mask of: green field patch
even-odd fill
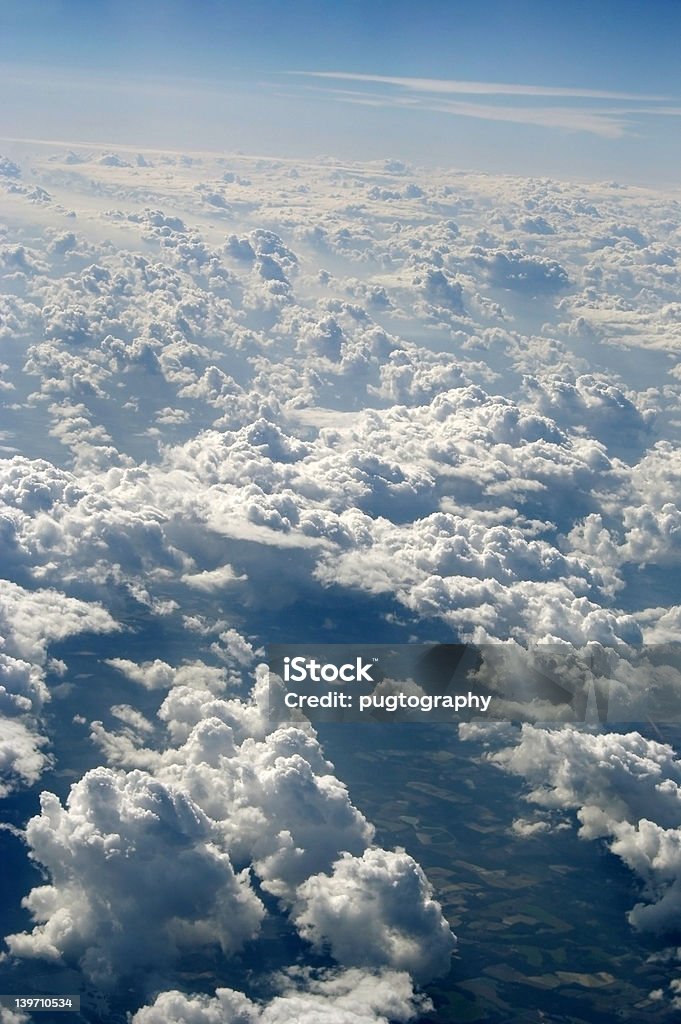
[[[455,804],[463,803],[468,804],[472,803],[472,797],[465,795],[459,791],[454,791],[442,788],[428,783],[412,780],[407,783],[407,788],[411,789],[419,793]]]
[[[535,946],[514,946],[515,951],[532,967],[539,967],[542,965],[544,957],[542,951]]]
[[[457,859],[453,864],[458,868],[462,868],[478,876],[486,884],[497,888],[516,889],[525,888],[536,884],[536,878],[509,873],[505,870],[491,870],[466,861]]]
[[[616,980],[614,976],[604,971],[597,972],[593,974],[557,971],[556,974],[560,981],[569,984],[575,984],[589,988],[600,988],[613,984]]]

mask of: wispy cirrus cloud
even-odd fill
[[[449,94],[482,95],[500,95],[628,100],[662,101],[669,100],[668,96],[648,94],[644,95],[626,92],[574,88],[457,80],[357,74],[349,72],[292,71],[287,74],[317,78],[392,85],[418,92]]]
[[[442,113],[456,116],[531,125],[577,132],[585,132],[612,139],[621,137],[630,131],[636,116],[675,114],[677,109],[666,105],[673,99],[669,96],[653,94],[639,94],[621,91],[520,84],[357,74],[351,72],[307,71],[291,71],[286,74],[314,80],[319,88],[322,82],[354,83],[365,88],[356,89],[324,87],[324,92],[338,101],[363,105],[396,107]],[[498,101],[491,103],[473,99],[454,99],[450,97],[496,97]],[[652,107],[631,109],[631,102],[656,104]],[[560,103],[546,104],[547,99],[573,101],[570,105]],[[598,101],[606,106],[594,107],[591,101]],[[630,105],[623,109],[622,102]]]

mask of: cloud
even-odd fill
[[[0,156],[0,176],[10,178],[17,178],[21,176],[21,170],[19,166],[8,158],[4,156]]]
[[[335,562],[361,558],[356,509],[370,533],[379,534],[399,518],[398,546],[441,511],[463,510],[472,524],[488,523],[494,508],[527,539],[540,536],[557,567],[572,556],[578,582],[549,598],[566,606],[550,626],[561,635],[578,638],[577,619],[590,616],[621,587],[625,561],[674,559],[675,511],[651,504],[656,487],[648,477],[625,509],[599,498],[626,480],[613,458],[637,456],[650,442],[651,411],[636,394],[602,375],[571,376],[574,358],[547,330],[597,315],[632,316],[634,303],[658,330],[675,322],[666,315],[675,259],[665,205],[649,202],[643,217],[630,193],[601,186],[459,177],[455,187],[444,177],[410,170],[409,195],[382,196],[396,185],[389,168],[300,168],[317,190],[315,202],[288,227],[239,229],[226,246],[210,244],[196,225],[195,184],[211,185],[207,161],[183,165],[172,155],[178,173],[178,202],[164,211],[158,169],[144,167],[146,207],[131,214],[120,183],[121,207],[92,228],[127,231],[126,246],[84,239],[80,230],[63,247],[52,242],[65,234],[50,226],[50,245],[27,227],[22,241],[27,271],[32,259],[50,268],[8,312],[22,337],[36,339],[31,317],[42,309],[47,340],[31,345],[29,363],[43,393],[51,393],[51,427],[79,471],[48,509],[12,511],[16,558],[44,581],[88,576],[103,592],[115,582],[160,616],[176,609],[158,565],[195,584],[217,582],[215,553],[189,558],[168,537],[193,534],[208,553],[210,529],[262,543],[320,550],[318,576],[326,582]],[[420,580],[388,578],[385,584],[398,596],[421,584],[408,603],[413,612],[428,615],[434,593],[449,594],[458,622],[466,589],[474,609],[495,601],[498,580],[484,572],[485,553],[478,564],[466,565],[457,580],[436,570]],[[506,554],[492,555],[490,565],[507,563],[506,611],[483,616],[487,629],[537,628],[531,582]],[[561,371],[557,381],[536,374],[537,387],[509,399],[502,379],[504,353],[534,373],[549,360]],[[254,203],[271,177],[262,201],[275,202],[279,186],[291,187],[290,166],[254,167],[250,183],[238,186]],[[519,320],[514,296],[540,294],[556,308],[534,334]],[[273,294],[254,268],[264,257],[276,261],[290,285],[286,300],[272,306]],[[453,351],[444,353],[406,339],[434,329],[434,321],[451,326]],[[593,561],[581,535],[599,514],[605,531],[590,577],[576,563]],[[422,221],[382,219],[392,203],[424,201]],[[120,388],[126,412],[102,424],[96,401]],[[317,281],[323,253],[342,260],[321,295]],[[389,331],[379,326],[373,294],[382,294],[393,312]],[[605,236],[614,241],[596,265],[589,248]],[[149,441],[164,454],[142,466],[142,448]],[[125,472],[102,487],[100,475],[114,465]],[[38,482],[45,471],[37,462],[23,470]],[[93,185],[104,171],[89,162]],[[553,234],[536,234],[535,225],[550,224]],[[343,415],[356,412],[352,431]],[[632,465],[631,484],[642,476]]]
[[[208,592],[219,590],[232,583],[244,581],[247,577],[243,575],[237,575],[232,566],[227,564],[212,570],[206,570],[199,573],[191,574],[186,574],[181,578],[186,585],[196,589]]]
[[[39,778],[43,770],[50,762],[50,758],[41,748],[47,744],[47,737],[41,734],[24,721],[11,719],[3,716],[0,719],[0,796],[5,797],[15,788],[20,785],[26,786],[34,784]]]
[[[555,293],[567,287],[569,282],[567,272],[557,261],[541,257],[531,257],[517,251],[499,251],[489,251],[474,257],[484,269],[492,285],[522,292],[530,296]]]
[[[590,435],[603,442],[610,452],[634,454],[645,449],[652,440],[655,415],[652,409],[639,407],[622,389],[607,381],[585,373],[577,377],[574,383],[555,379],[526,379],[526,385],[538,412],[553,419],[560,427],[587,429]]]
[[[334,864],[332,873],[313,876],[299,887],[296,911],[296,923],[302,934],[318,950],[329,948],[335,959],[346,965],[380,967],[385,966],[406,971],[422,982],[448,971],[455,940],[437,902],[433,898],[432,889],[417,863],[403,850],[391,852],[369,848],[361,857],[344,856]]]
[[[646,95],[623,91],[510,83],[486,82],[363,74],[343,71],[323,71],[297,70],[284,73],[305,80],[311,80],[318,89],[322,81],[340,84],[323,90],[328,95],[340,101],[369,106],[392,106],[404,109],[435,111],[451,115],[586,132],[608,138],[616,138],[629,133],[632,119],[649,116],[678,116],[679,108],[673,105],[674,98],[667,95]],[[480,97],[500,97],[501,103],[481,102]],[[564,103],[549,105],[546,100],[573,101],[571,107]],[[341,88],[340,83],[354,83],[358,89]],[[476,97],[474,102],[450,97]],[[511,102],[519,97],[522,103]],[[632,107],[631,100],[640,104]]]
[[[251,864],[264,889],[290,904],[300,883],[313,874],[329,869],[342,851],[361,853],[373,839],[373,828],[352,804],[345,786],[336,779],[315,738],[294,727],[277,729],[269,722],[264,737],[262,720],[255,718],[255,706],[248,707],[235,700],[207,699],[207,694],[175,688],[159,711],[175,738],[185,737],[180,749],[169,749],[165,755],[166,767],[159,775],[181,789],[217,822],[231,856],[238,865]]]
[[[118,773],[100,767],[87,773],[72,789],[65,808],[52,793],[41,795],[41,814],[29,820],[25,834],[31,857],[49,873],[53,883],[34,888],[24,902],[36,923],[32,931],[6,936],[10,952],[15,956],[56,960],[79,967],[99,988],[112,989],[124,978],[164,969],[178,960],[183,949],[214,945],[232,953],[257,934],[264,911],[245,874],[235,874],[227,855],[217,848],[211,823],[190,799],[142,772]]]
[[[625,734],[591,734],[569,727],[559,730],[547,730],[525,725],[516,744],[488,755],[491,760],[505,771],[521,776],[531,786],[526,799],[542,808],[576,811],[580,836],[587,839],[605,839],[609,848],[641,879],[645,901],[636,904],[627,916],[634,927],[651,932],[676,932],[681,905],[681,849],[679,761],[670,745],[646,739],[637,732]]]
[[[410,979],[405,972],[389,971],[354,969],[313,973],[292,971],[279,979],[283,991],[266,1004],[252,1001],[239,992],[229,989],[217,989],[215,996],[188,996],[178,991],[162,992],[152,1005],[142,1008],[132,1018],[133,1024],[249,1024],[287,1024],[294,1019],[299,1024],[388,1024],[388,1021],[403,1024],[430,1010],[432,1005],[426,997],[414,993]]]
[[[227,678],[224,669],[208,665],[200,661],[188,662],[176,668],[159,659],[138,664],[127,659],[113,658],[105,659],[106,663],[120,671],[128,678],[140,684],[147,690],[168,689],[174,686],[194,687],[199,690],[206,690],[212,693],[220,693],[226,688]]]
[[[151,760],[157,780],[183,794],[208,817],[236,869],[249,867],[265,890],[276,896],[301,934],[320,950],[327,948],[335,959],[346,966],[368,965],[408,971],[419,979],[446,972],[455,941],[420,867],[403,851],[392,853],[372,847],[374,829],[351,803],[345,786],[335,778],[310,727],[263,725],[253,715],[257,702],[265,698],[266,673],[255,689],[251,708],[237,700],[226,700],[186,687],[173,687],[159,711],[176,744]],[[116,748],[122,757],[135,758],[137,751],[121,740]],[[364,936],[362,944],[357,943],[358,931]]]
[[[551,826],[548,821],[541,819],[532,821],[526,819],[518,818],[513,821],[512,826],[512,830],[514,834],[522,838],[531,838],[539,834],[551,831]]]
[[[291,71],[288,74],[310,77],[393,85],[412,90],[431,93],[479,95],[504,95],[537,96],[607,99],[669,100],[668,96],[654,95],[644,95],[622,92],[573,88],[456,80],[372,75],[343,72]]]
[[[22,1011],[14,1011],[3,1007],[0,1011],[0,1024],[28,1024],[30,1017]]]
[[[164,751],[144,751],[136,738],[149,733],[150,723],[127,705],[112,710],[125,726],[118,738],[94,722],[95,734],[117,764],[143,763],[154,771],[95,769],[73,786],[65,808],[50,794],[42,794],[42,814],[30,821],[25,832],[31,857],[42,866],[52,883],[35,888],[24,902],[37,923],[32,931],[6,937],[13,956],[55,959],[78,967],[100,986],[113,987],[117,979],[145,972],[168,973],[185,950],[214,945],[229,954],[256,935],[264,910],[247,881],[254,875],[264,890],[272,893],[304,937],[345,966],[390,967],[422,979],[447,970],[454,939],[420,867],[403,851],[391,853],[372,847],[373,829],[351,803],[345,786],[334,776],[310,727],[265,725],[256,710],[268,693],[267,673],[262,673],[250,704],[182,686],[174,686],[158,712],[176,742]],[[349,937],[363,921],[367,926],[361,952]],[[336,895],[343,892],[345,911],[335,913]],[[161,867],[172,850],[172,868]],[[361,1012],[373,1014],[371,999]]]
[[[3,423],[0,504],[4,583],[0,584],[2,757],[7,786],[33,784],[50,756],[71,771],[69,730],[42,710],[57,677],[95,742],[74,744],[78,780],[65,807],[53,796],[28,829],[28,849],[46,876],[28,898],[35,927],[11,938],[16,957],[53,957],[103,984],[145,973],[158,1002],[139,1011],[140,1019],[351,1020],[375,1024],[425,1013],[402,970],[422,979],[447,970],[454,941],[424,874],[406,852],[377,849],[375,835],[305,720],[281,725],[279,691],[258,661],[274,621],[300,637],[317,628],[342,641],[349,607],[362,610],[358,626],[486,640],[601,645],[616,707],[639,714],[650,695],[678,696],[678,673],[653,674],[645,653],[621,646],[676,637],[680,466],[678,457],[681,243],[674,197],[623,187],[421,170],[398,163],[295,162],[156,153],[152,161],[109,146],[117,160],[30,157],[43,183],[71,205],[75,219],[26,184],[2,196],[11,230],[0,229],[6,295],[0,297]],[[486,728],[484,742],[503,768],[528,779],[536,814],[508,811],[517,841],[564,828],[566,811],[581,814],[583,833],[602,837],[648,887],[631,919],[640,927],[666,927],[677,911],[676,762],[640,738],[581,739],[527,733],[515,755],[511,727]],[[268,934],[257,889],[279,929],[304,935],[311,956],[337,960],[346,970],[279,981],[269,1002],[221,990],[215,997],[183,994],[189,954],[234,953],[253,937],[253,962],[267,962]],[[85,676],[51,662],[50,644],[89,632],[87,657],[123,675],[77,702]],[[576,95],[562,114],[577,112],[597,130],[621,131],[622,103]],[[447,105],[457,98],[391,83],[404,100]],[[96,640],[124,626],[119,650]],[[554,103],[538,115],[555,120]]]
[[[119,628],[109,613],[100,605],[92,604],[69,597],[55,590],[42,589],[29,591],[7,580],[0,580],[0,627],[7,640],[7,650],[13,654],[40,663],[44,662],[48,644],[82,632],[100,633],[113,631]]]
[[[46,766],[51,763],[51,757],[44,749],[48,743],[41,717],[43,706],[51,697],[45,678],[48,671],[59,672],[61,667],[48,659],[49,644],[83,632],[96,634],[116,631],[119,626],[104,608],[75,599],[53,590],[27,590],[7,580],[0,580],[0,634],[2,638],[0,656],[0,795],[7,796],[13,789],[35,783]]]

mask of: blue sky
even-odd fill
[[[459,168],[673,183],[681,155],[681,77],[677,52],[681,29],[681,5],[675,2],[546,3],[529,0],[486,2],[345,2],[258,0],[248,3],[216,2],[116,3],[75,0],[6,0],[0,11],[1,135],[210,149],[239,148],[247,151],[306,157],[322,153],[351,159],[400,157],[422,163],[451,163]]]

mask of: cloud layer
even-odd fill
[[[412,987],[448,971],[454,939],[431,884],[409,852],[377,847],[375,834],[304,721],[281,725],[260,662],[271,637],[345,640],[352,635],[570,645],[605,651],[619,706],[637,711],[645,669],[633,649],[679,639],[681,597],[672,571],[679,558],[681,244],[676,197],[633,188],[419,171],[398,160],[373,165],[291,162],[76,147],[8,156],[0,182],[0,227],[3,447],[0,465],[2,740],[3,793],[36,783],[51,761],[45,705],[66,753],[73,735],[92,740],[68,798],[47,794],[25,829],[26,852],[47,876],[25,899],[34,924],[7,937],[12,957],[71,966],[99,987],[137,986],[137,1020],[274,1021],[291,1017],[370,1024],[411,1018],[426,1009]],[[526,728],[519,745],[495,754],[498,765],[529,780],[536,805],[578,812],[584,834],[604,838],[648,887],[630,918],[638,928],[667,928],[678,910],[676,760],[671,748],[640,738]],[[279,976],[267,1000],[221,988],[213,995],[181,991],[185,956],[260,956],[271,914],[302,954],[331,973]],[[515,817],[518,838],[543,831],[548,819]],[[598,130],[616,130],[619,115],[591,113]],[[663,684],[678,699],[678,677],[670,670]],[[414,87],[431,103],[433,84]]]

